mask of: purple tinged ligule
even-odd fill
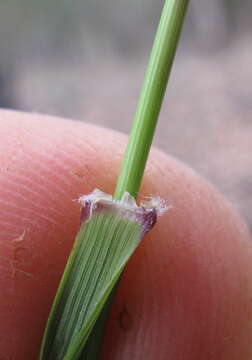
[[[112,195],[103,192],[97,189],[95,189],[91,194],[80,196],[79,201],[82,206],[81,211],[81,215],[80,220],[82,224],[91,218],[93,213],[96,213],[101,211],[113,213],[118,216],[129,219],[129,220],[138,222],[143,227],[143,231],[142,236],[148,232],[153,228],[157,221],[157,217],[167,211],[170,208],[166,204],[161,198],[157,197],[151,198],[147,201],[142,201],[139,206],[136,204],[135,200],[129,193],[125,192],[121,200],[113,199]]]
[[[144,211],[139,217],[139,218],[143,225],[143,235],[150,231],[155,225],[157,221],[157,212],[155,208],[152,209],[148,211],[144,210]]]

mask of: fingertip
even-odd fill
[[[252,277],[251,244],[245,225],[218,192],[189,168],[154,149],[148,166],[141,195],[159,195],[172,205],[172,209],[159,219],[157,226],[144,240],[130,261],[122,280],[110,320],[102,358],[112,360],[121,359],[189,359],[248,360],[251,353],[251,281]],[[113,192],[126,138],[120,134],[100,128],[66,120],[3,110],[0,114],[1,120],[1,194],[0,200],[1,214],[1,296],[0,303],[2,318],[0,327],[1,347],[4,356],[21,359],[36,359],[43,330],[54,293],[79,225],[79,206],[73,200],[97,187],[109,193]]]

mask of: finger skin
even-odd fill
[[[153,231],[146,236],[130,261],[123,276],[108,324],[101,360],[167,360],[252,360],[252,328],[251,321],[252,299],[252,257],[251,242],[247,229],[239,217],[213,187],[184,165],[154,149],[151,155],[141,194],[146,195],[159,195],[173,206],[158,222]],[[113,192],[126,140],[125,136],[108,130],[81,123],[49,117],[9,111],[0,111],[1,154],[0,171],[0,288],[0,360],[37,360],[41,338],[52,300],[65,263],[79,225],[79,206],[73,200],[97,187],[106,192]]]

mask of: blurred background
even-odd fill
[[[90,122],[125,132],[129,131],[147,60],[164,0],[39,0],[7,0],[0,3],[0,107],[52,114]],[[252,151],[252,4],[251,0],[191,0],[181,42],[170,81],[155,140],[158,147],[186,162],[214,183],[229,199],[245,218],[252,230],[252,159],[250,155]]]

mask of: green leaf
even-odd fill
[[[41,349],[40,360],[66,360],[79,359],[91,331],[107,299],[118,279],[127,261],[138,245],[144,233],[154,225],[158,209],[153,207],[153,201],[150,208],[142,203],[141,207],[137,207],[133,200],[127,195],[127,200],[117,201],[108,196],[99,194],[94,196],[94,193],[85,197],[83,211],[86,219],[82,224],[64,273],[49,317]]]

